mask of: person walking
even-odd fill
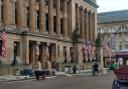
[[[77,68],[77,66],[75,64],[72,69],[73,70],[73,74],[76,74]]]
[[[98,67],[99,69],[99,66],[97,62],[95,62],[94,65],[94,72],[98,74],[99,72]]]

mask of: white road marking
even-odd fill
[[[6,81],[2,83],[16,83],[20,82],[31,81],[36,80],[34,79],[30,79],[28,80],[22,80],[10,81]]]
[[[35,78],[33,79],[22,80],[10,81],[6,81],[2,83],[16,83],[21,82],[30,81],[37,80]],[[46,79],[55,78],[57,76],[52,76],[50,77],[46,77]],[[41,79],[40,78],[40,80],[41,80]]]

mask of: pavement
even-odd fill
[[[21,80],[34,79],[34,77],[25,76],[21,76],[9,75],[3,75],[5,76],[0,76],[0,81],[17,81]],[[91,69],[87,70],[79,70],[75,73],[77,74],[71,74],[73,73],[69,74],[68,74],[64,72],[55,71],[55,75],[57,76],[62,75],[70,76],[75,75],[92,75],[91,70]],[[53,76],[49,77],[45,77],[47,78],[51,78],[52,77],[53,79]],[[100,75],[102,74],[97,74]]]
[[[114,78],[115,75],[114,75],[113,71],[109,71],[108,74],[104,75],[103,74],[99,76],[85,75],[81,75],[78,73],[74,75],[72,74],[66,74],[62,75],[61,76],[62,72],[58,72],[59,75],[60,73],[60,76],[56,76],[52,78],[50,76],[50,79],[42,80],[37,81],[36,79],[31,79],[19,81],[13,81],[5,82],[1,82],[0,87],[0,89],[112,89],[112,85]],[[128,89],[128,88],[123,88],[124,89]],[[121,88],[122,89],[122,86]]]

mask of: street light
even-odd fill
[[[17,51],[17,44],[15,42],[13,46],[14,46],[14,51],[13,49],[14,54],[14,58],[12,64],[12,66],[15,66],[17,63],[16,55]]]
[[[68,48],[64,47],[64,54],[65,60],[64,58],[64,63],[67,63],[67,49]]]

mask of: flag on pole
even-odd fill
[[[87,54],[87,48],[86,44],[83,44],[82,46],[82,50],[85,55]]]
[[[88,44],[88,57],[89,61],[92,61],[92,45],[90,44]]]
[[[3,30],[3,32],[1,32],[2,46],[2,56],[3,60],[5,60],[6,54],[6,34]]]
[[[105,36],[103,45],[104,51],[104,55],[109,57],[109,61],[110,60],[112,55],[112,51],[110,47],[109,49],[108,40],[107,36]]]
[[[92,49],[92,53],[91,53],[93,61],[94,60],[96,60],[96,56],[95,58],[96,54],[96,51],[95,53],[96,49],[93,45]]]

